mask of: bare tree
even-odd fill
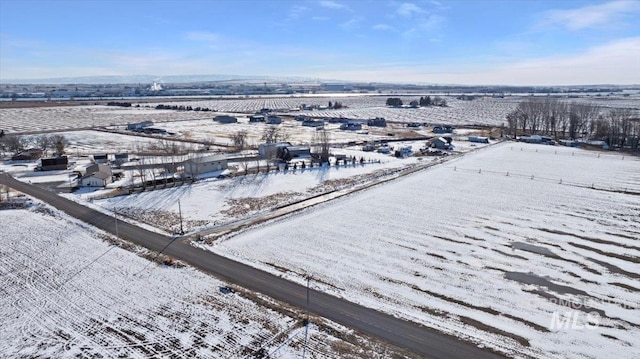
[[[139,156],[135,167],[135,171],[140,179],[141,181],[141,185],[144,191],[146,189],[147,171],[146,165],[145,150],[144,145],[137,143],[136,146],[136,152]]]
[[[325,163],[329,162],[330,146],[330,133],[325,129],[320,130],[314,133],[314,137],[312,141],[313,145],[313,150],[316,155],[320,158],[320,163]]]
[[[572,103],[569,114],[569,137],[573,139],[577,138],[577,134],[581,134],[587,130],[587,126],[591,121],[596,119],[600,112],[600,108],[596,105],[588,103]]]
[[[62,135],[53,135],[51,138],[53,142],[57,156],[62,156],[66,147],[69,143],[67,139]]]
[[[248,133],[246,130],[242,130],[237,132],[232,135],[232,141],[236,151],[240,152],[244,150],[247,145],[247,141]]]
[[[550,130],[553,131],[554,138],[557,140],[558,138],[558,129],[562,127],[562,137],[564,137],[566,129],[568,124],[569,112],[569,108],[567,104],[563,102],[556,100],[551,110],[551,126]]]
[[[632,129],[633,112],[629,109],[625,108],[616,108],[610,110],[607,115],[609,124],[608,142],[610,146],[618,146],[623,148]]]
[[[35,139],[35,143],[38,148],[42,150],[45,154],[46,155],[49,150],[54,148],[54,141],[53,136],[41,135],[42,136],[37,136]]]
[[[3,137],[2,140],[2,147],[7,150],[16,154],[20,153],[24,148],[24,140],[22,136],[10,134]]]
[[[267,126],[264,131],[262,135],[261,140],[267,143],[274,143],[286,141],[288,139],[288,135],[281,127],[277,126]]]

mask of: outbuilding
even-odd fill
[[[228,167],[228,160],[227,156],[223,155],[210,155],[189,159],[183,163],[184,167],[184,173],[189,176],[194,177],[205,173],[226,170]]]
[[[469,136],[468,138],[469,142],[480,143],[484,143],[488,144],[489,143],[489,139],[487,137],[475,136]]]
[[[79,180],[79,185],[87,187],[104,187],[108,184],[112,183],[113,178],[113,174],[111,169],[108,165],[100,164],[94,164],[86,168],[85,173]]]
[[[223,124],[236,123],[238,122],[236,117],[231,116],[227,115],[218,115],[220,116],[215,116],[213,120],[216,122],[222,123]]]
[[[44,171],[61,170],[66,170],[68,166],[68,160],[67,156],[60,156],[62,157],[50,158],[41,158],[41,164],[38,169]]]

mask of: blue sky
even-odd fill
[[[0,80],[84,76],[233,74],[240,75],[290,76],[372,82],[538,85],[611,84],[640,84],[640,1],[394,1],[376,0],[342,1],[334,0],[310,1],[168,1],[58,1],[0,0]]]

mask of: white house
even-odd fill
[[[210,156],[205,156],[189,159],[184,162],[184,173],[189,176],[194,177],[204,173],[218,171],[226,170],[228,167],[228,161],[227,156],[223,155],[208,155]]]
[[[108,184],[112,183],[112,171],[110,167],[106,165],[100,164],[95,164],[86,168],[85,174],[80,178],[79,183],[80,186],[95,187],[103,187]]]

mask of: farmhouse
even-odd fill
[[[446,139],[442,137],[437,137],[439,138],[432,139],[431,142],[431,147],[433,147],[439,149],[444,149],[446,150],[451,149],[451,143]]]
[[[225,124],[233,123],[237,123],[237,118],[232,116],[226,115],[218,115],[220,116],[215,116],[213,120],[220,123]]]
[[[194,177],[206,173],[210,172],[226,170],[228,166],[228,160],[227,156],[223,155],[210,155],[208,156],[204,156],[187,160],[183,163],[184,167],[184,173],[189,176]]]
[[[103,187],[112,182],[112,171],[110,167],[106,165],[102,164],[94,164],[86,168],[85,173],[79,180],[79,185],[89,187]]]
[[[67,156],[63,156],[55,158],[42,158],[40,167],[39,165],[39,170],[43,171],[62,170],[66,170],[68,166],[68,160]]]

